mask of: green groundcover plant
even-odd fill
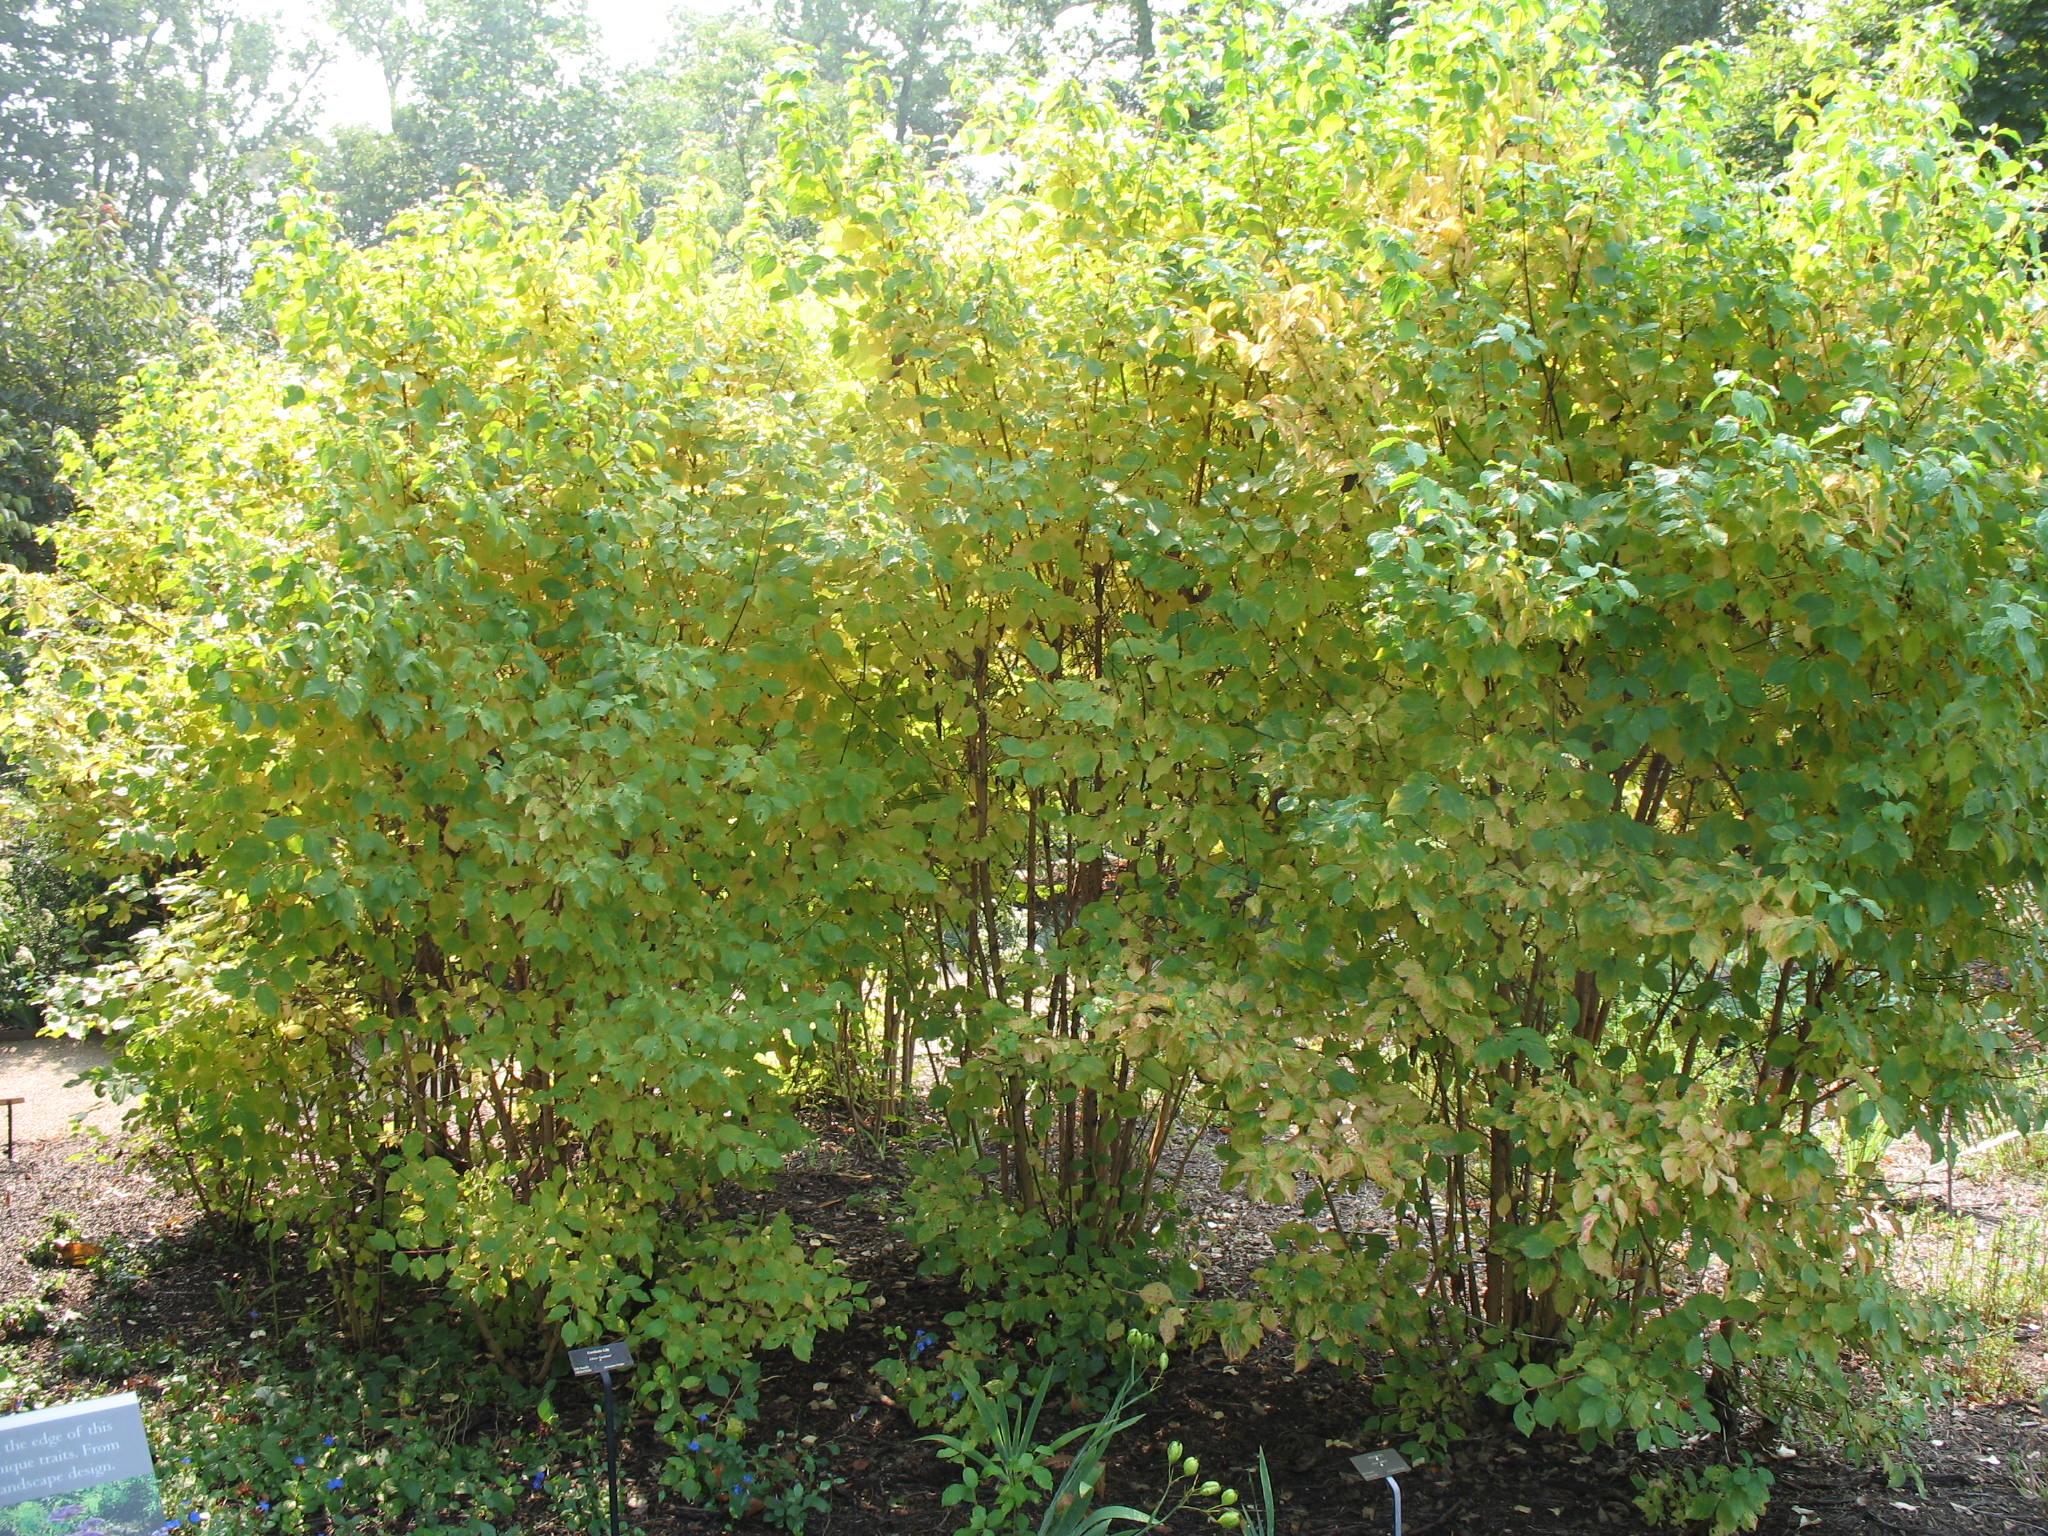
[[[715,1204],[796,1144],[791,1072],[837,1051],[899,1098],[928,1063],[956,1145],[919,1183],[919,1233],[969,1284],[1100,1305],[1239,1350],[1284,1329],[1302,1353],[1383,1366],[1388,1411],[1426,1443],[1490,1396],[1528,1427],[1671,1448],[1746,1420],[1891,1453],[1935,1325],[1881,1273],[1866,1147],[1875,1128],[1944,1143],[1972,1116],[2019,1115],[2043,826],[2041,182],[2034,167],[1958,129],[1971,58],[1935,12],[1871,70],[1821,39],[1786,171],[1761,183],[1719,157],[1724,59],[1674,55],[1652,103],[1605,60],[1593,11],[1505,1],[1422,5],[1385,46],[1246,9],[1189,23],[1131,99],[1074,86],[988,103],[938,167],[787,75],[774,88],[782,157],[753,214],[721,242],[689,201],[646,211],[621,189],[557,213],[475,192],[433,206],[375,250],[350,249],[316,195],[294,199],[258,283],[277,355],[222,354],[196,381],[152,374],[87,476],[56,574],[19,582],[32,659],[6,732],[75,857],[168,913],[127,962],[79,983],[71,1008],[117,1021],[149,1086],[139,1120],[213,1205],[309,1231],[362,1320],[390,1271],[446,1285],[508,1363],[545,1371],[557,1344],[628,1331],[649,1363],[632,1382],[670,1434],[745,1419],[756,1351],[807,1345],[858,1302],[831,1255]],[[1232,1179],[1305,1208],[1245,1302],[1204,1301],[1161,1245],[1177,1135],[1222,1132]],[[1769,1482],[1737,1464],[1646,1495],[1671,1516],[1752,1523]],[[1355,1230],[1332,1197],[1364,1190],[1386,1219]]]

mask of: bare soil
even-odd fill
[[[800,1229],[832,1245],[883,1305],[823,1342],[812,1362],[770,1361],[763,1427],[816,1436],[842,1482],[818,1536],[942,1536],[960,1523],[939,1497],[953,1477],[870,1369],[894,1347],[883,1331],[892,1325],[944,1334],[943,1319],[963,1298],[945,1282],[918,1274],[917,1256],[896,1239],[879,1194],[893,1188],[899,1170],[828,1133],[770,1196],[749,1201],[786,1210]],[[1262,1448],[1281,1496],[1282,1529],[1292,1536],[1345,1536],[1392,1529],[1387,1493],[1350,1475],[1347,1457],[1382,1443],[1369,1437],[1372,1383],[1320,1364],[1298,1373],[1283,1339],[1234,1364],[1210,1349],[1181,1357],[1142,1406],[1143,1421],[1119,1441],[1107,1495],[1138,1504],[1156,1490],[1168,1441],[1181,1440],[1209,1475],[1249,1492]],[[190,1207],[135,1164],[115,1142],[75,1136],[21,1147],[17,1173],[0,1175],[0,1303],[53,1284],[66,1303],[89,1315],[91,1276],[29,1267],[22,1260],[62,1211],[89,1241],[141,1243],[150,1253],[145,1305],[130,1312],[174,1357],[180,1342],[223,1330],[221,1283],[256,1261],[201,1231]],[[2048,1507],[2023,1487],[2027,1457],[2042,1465],[2048,1430],[2039,1401],[2031,1400],[1946,1409],[1920,1451],[1924,1487],[1889,1488],[1882,1477],[1802,1446],[1777,1459],[1778,1488],[1761,1531],[1822,1535],[1981,1536],[1985,1533],[2048,1532]],[[1530,1441],[1497,1424],[1480,1427],[1439,1460],[1403,1478],[1407,1532],[1563,1536],[1628,1536],[1649,1531],[1633,1505],[1632,1475],[1657,1469],[1661,1459],[1606,1449],[1589,1455],[1569,1440]],[[1193,1156],[1188,1194],[1213,1284],[1234,1289],[1261,1258],[1277,1208],[1252,1208],[1218,1188]],[[638,1425],[628,1428],[627,1477],[633,1523],[650,1536],[725,1530],[724,1516],[650,1500],[653,1439]],[[556,1536],[538,1501],[528,1533]],[[1958,1184],[1958,1208],[1988,1197],[1975,1185]],[[1185,1516],[1174,1525],[1185,1536],[1209,1525]],[[147,1374],[128,1384],[147,1393]]]

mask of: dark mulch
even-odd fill
[[[66,1296],[83,1300],[89,1283],[85,1274],[30,1267],[25,1256],[49,1234],[54,1217],[67,1216],[85,1240],[144,1242],[169,1235],[190,1226],[190,1203],[168,1190],[117,1141],[88,1135],[18,1145],[12,1165],[0,1160],[0,1304],[54,1285]]]
[[[1251,1494],[1262,1448],[1280,1494],[1281,1528],[1293,1536],[1349,1536],[1393,1528],[1385,1487],[1365,1488],[1348,1469],[1348,1457],[1386,1442],[1368,1437],[1371,1383],[1319,1363],[1297,1373],[1287,1341],[1271,1342],[1235,1364],[1211,1349],[1180,1358],[1141,1408],[1145,1418],[1120,1442],[1107,1493],[1111,1499],[1144,1505],[1157,1493],[1167,1443],[1178,1440],[1202,1460],[1203,1473]],[[869,1366],[889,1352],[883,1327],[934,1328],[961,1300],[950,1287],[916,1275],[913,1254],[885,1244],[851,1266],[888,1304],[824,1342],[809,1365],[782,1361],[764,1397],[765,1421],[842,1447],[837,1471],[848,1479],[820,1536],[944,1536],[960,1519],[937,1502],[954,1475],[890,1400]],[[1835,1536],[1883,1531],[1958,1536],[2048,1530],[2048,1508],[2013,1483],[2017,1458],[2048,1447],[2038,1405],[2014,1404],[1946,1412],[1922,1455],[1926,1490],[1890,1489],[1882,1475],[1809,1454],[1777,1459],[1778,1491],[1759,1531]],[[1506,1426],[1480,1427],[1439,1460],[1402,1479],[1407,1532],[1498,1532],[1524,1536],[1629,1536],[1652,1531],[1635,1508],[1632,1474],[1658,1471],[1659,1458],[1602,1451],[1587,1455],[1574,1441],[1531,1442]],[[876,1244],[859,1199],[868,1179],[811,1173],[786,1179],[775,1200],[800,1226],[855,1254]],[[654,1510],[640,1518],[649,1533],[709,1533],[724,1523],[694,1512]],[[1173,1528],[1186,1534],[1212,1526],[1185,1516]]]
[[[822,1342],[812,1361],[770,1360],[763,1426],[815,1437],[842,1480],[817,1536],[943,1536],[960,1522],[939,1500],[952,1477],[870,1368],[895,1348],[884,1329],[939,1331],[962,1298],[946,1284],[917,1274],[914,1255],[894,1238],[885,1202],[898,1171],[841,1151],[788,1174],[772,1194],[735,1200],[736,1207],[780,1207],[806,1232],[835,1247],[883,1305]],[[1156,1492],[1168,1441],[1178,1440],[1203,1461],[1203,1472],[1250,1493],[1261,1448],[1281,1492],[1282,1528],[1293,1536],[1345,1536],[1392,1529],[1386,1489],[1360,1485],[1345,1466],[1350,1454],[1378,1446],[1363,1430],[1371,1415],[1369,1383],[1321,1364],[1297,1373],[1285,1342],[1274,1342],[1235,1364],[1212,1350],[1181,1357],[1142,1406],[1143,1421],[1120,1440],[1107,1495],[1142,1505]],[[227,1328],[221,1301],[273,1256],[234,1251],[198,1228],[189,1209],[115,1148],[81,1138],[23,1148],[20,1174],[0,1176],[0,1302],[54,1282],[68,1305],[91,1316],[90,1276],[29,1268],[21,1262],[57,1210],[74,1217],[88,1240],[147,1244],[157,1257],[124,1327],[152,1337],[159,1354]],[[1926,1489],[1889,1489],[1881,1477],[1808,1452],[1778,1460],[1779,1487],[1761,1531],[1829,1536],[1981,1536],[1986,1533],[2048,1532],[2048,1509],[2014,1479],[2025,1457],[2048,1466],[2048,1426],[2037,1403],[1968,1407],[1946,1413],[1921,1453]],[[1655,1469],[1657,1459],[1524,1439],[1503,1427],[1482,1428],[1403,1480],[1409,1533],[1496,1532],[1522,1536],[1627,1536],[1649,1530],[1633,1507],[1631,1474]],[[647,1437],[630,1434],[626,1462],[635,1525],[650,1536],[696,1536],[726,1528],[722,1516],[640,1500],[656,1453]],[[525,1526],[535,1536],[555,1536],[545,1516]],[[1207,1524],[1185,1516],[1174,1526],[1185,1536]]]

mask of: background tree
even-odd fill
[[[394,119],[419,49],[425,13],[424,0],[330,0],[326,17],[346,43],[377,65],[385,94],[386,121]]]
[[[786,46],[766,14],[741,11],[712,15],[678,15],[676,27],[660,58],[651,67],[630,73],[626,114],[650,196],[659,197],[690,176],[705,176],[720,189],[721,203],[714,220],[723,228],[732,224],[760,174],[774,161],[773,120],[761,94],[778,52]]]
[[[1782,169],[1793,142],[1793,128],[1784,113],[1810,95],[1820,83],[1873,65],[1915,20],[1941,7],[1915,0],[1832,0],[1817,9],[1779,2],[1750,11],[1738,44],[1729,54],[1734,77],[1724,93],[1725,108],[1717,129],[1724,149],[1754,172],[1769,173]],[[1994,124],[2025,142],[2037,140],[2048,127],[2048,12],[2026,0],[1961,0],[1954,8],[1976,61],[1961,101],[1959,132],[1974,133]]]
[[[1067,72],[1084,76],[1122,60],[1143,70],[1157,54],[1157,21],[1153,0],[1099,0],[1078,4],[1065,0],[995,0],[988,10],[1005,36],[1012,67],[1018,74],[1037,74],[1055,60]]]
[[[1646,81],[1654,82],[1659,64],[1672,49],[1702,41],[1728,41],[1746,31],[1761,0],[1610,0],[1606,7],[1606,28],[1619,63]]]
[[[178,269],[204,293],[220,298],[235,292],[248,246],[290,145],[302,135],[309,119],[309,90],[322,55],[313,48],[288,49],[275,26],[223,0],[52,0],[52,4],[9,7],[0,13],[0,191],[50,209],[87,201],[118,216],[123,238],[144,271]]]
[[[32,565],[45,564],[49,553],[36,534],[72,510],[73,496],[61,477],[59,459],[68,434],[89,445],[120,409],[123,382],[147,355],[177,346],[186,325],[177,295],[166,280],[140,271],[116,213],[102,209],[75,210],[38,224],[17,208],[0,217],[0,538],[6,558]]]
[[[959,115],[951,100],[951,73],[968,59],[967,12],[959,0],[779,0],[774,18],[781,37],[813,53],[819,78],[835,85],[846,83],[851,71],[865,60],[878,67],[889,83],[889,123],[896,138],[943,138]]]
[[[354,239],[375,239],[394,214],[426,197],[454,188],[471,169],[513,194],[539,193],[556,202],[595,185],[624,159],[633,141],[625,120],[620,80],[598,50],[582,0],[427,0],[413,7],[382,0],[340,0],[331,11],[344,38],[378,62],[390,99],[390,133],[355,128],[338,136],[326,175]]]
[[[1961,13],[1974,23],[1981,38],[1977,70],[1964,110],[1973,124],[1997,123],[2030,144],[2048,131],[2048,7],[2035,0],[1962,0]]]

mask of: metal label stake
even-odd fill
[[[610,1527],[611,1536],[619,1536],[620,1530],[618,1503],[618,1439],[612,1378],[612,1371],[629,1369],[633,1363],[627,1344],[622,1341],[568,1351],[568,1357],[575,1377],[597,1375],[601,1381],[604,1399]]]
[[[1402,1497],[1396,1474],[1410,1471],[1410,1466],[1397,1450],[1385,1449],[1376,1452],[1361,1454],[1350,1458],[1350,1464],[1359,1475],[1368,1482],[1384,1478],[1392,1492],[1394,1536],[1403,1536]]]

